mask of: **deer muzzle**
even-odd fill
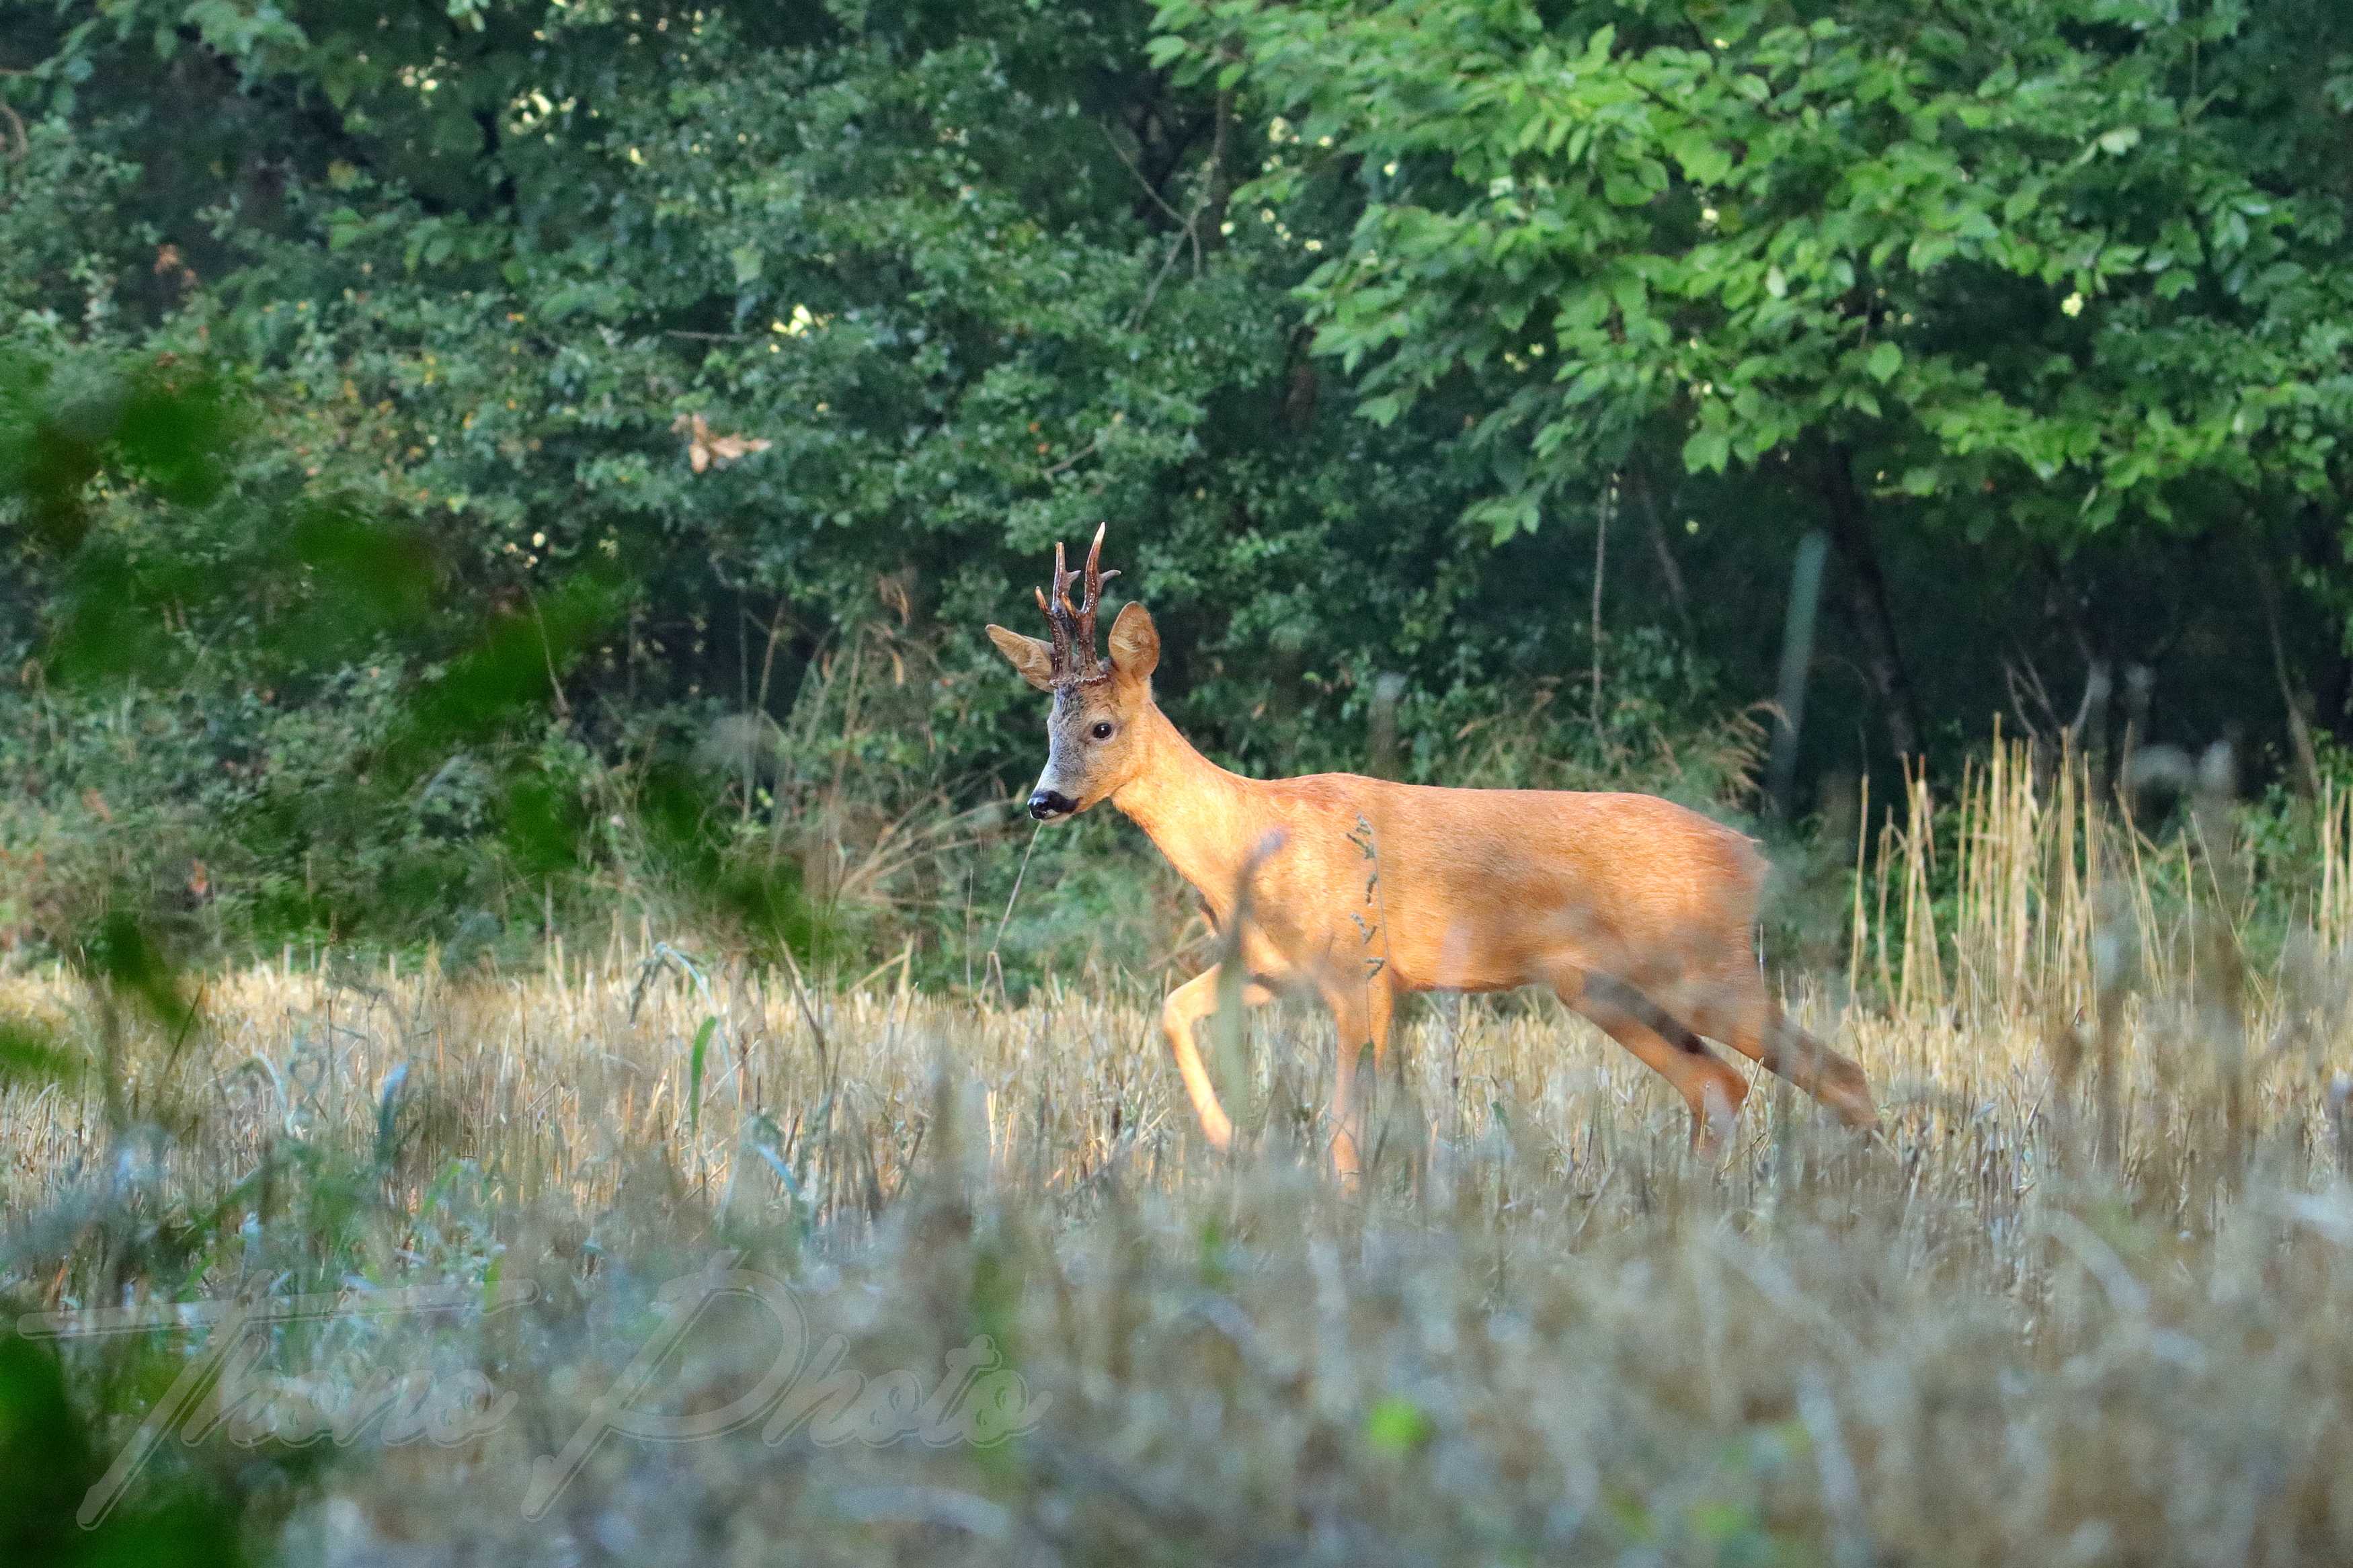
[[[1029,797],[1028,807],[1030,816],[1040,822],[1054,820],[1070,816],[1077,809],[1077,803],[1070,797],[1056,791],[1040,787]]]

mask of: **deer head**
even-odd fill
[[[1104,528],[1099,525],[1082,574],[1068,570],[1062,546],[1057,542],[1051,592],[1039,589],[1036,599],[1049,624],[1050,643],[992,624],[986,628],[991,641],[1030,685],[1053,696],[1048,724],[1050,757],[1028,804],[1030,815],[1041,822],[1074,816],[1117,791],[1141,764],[1135,721],[1154,705],[1149,682],[1159,655],[1159,638],[1148,612],[1134,602],[1122,608],[1109,635],[1109,668],[1097,659],[1096,618],[1102,584],[1119,574],[1099,568]],[[1081,584],[1082,597],[1075,606],[1069,596],[1073,584]]]

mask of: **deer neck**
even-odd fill
[[[1139,768],[1110,797],[1114,806],[1137,824],[1187,882],[1208,900],[1220,920],[1232,904],[1236,879],[1245,858],[1269,825],[1248,780],[1218,766],[1193,747],[1155,705],[1146,704],[1136,722],[1142,754]]]

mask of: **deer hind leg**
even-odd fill
[[[1721,1041],[1788,1080],[1829,1108],[1850,1128],[1864,1131],[1877,1126],[1877,1112],[1866,1077],[1856,1062],[1823,1046],[1787,1019],[1759,974],[1745,965],[1721,984],[1696,1011],[1695,1026],[1708,1037]]]
[[[1685,1100],[1692,1117],[1694,1146],[1711,1151],[1729,1133],[1747,1090],[1744,1079],[1711,1051],[1698,1036],[1635,987],[1608,976],[1586,974],[1555,985],[1566,1004],[1587,1017],[1669,1081]]]
[[[1359,1183],[1369,1090],[1359,1094],[1358,1071],[1360,1058],[1369,1047],[1375,1066],[1371,1082],[1377,1084],[1379,1065],[1387,1058],[1396,995],[1385,978],[1377,978],[1354,985],[1336,984],[1325,989],[1325,1000],[1335,1016],[1336,1030],[1335,1073],[1329,1115],[1333,1130],[1331,1151],[1335,1172],[1344,1184],[1352,1188]]]
[[[1182,1080],[1208,1142],[1219,1153],[1230,1149],[1233,1124],[1220,1105],[1194,1036],[1198,1023],[1217,1012],[1221,965],[1214,965],[1174,990],[1164,1001],[1162,1025]],[[1259,1006],[1273,1000],[1273,992],[1254,979],[1246,983],[1241,993],[1244,1006]]]

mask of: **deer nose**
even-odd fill
[[[1057,792],[1041,789],[1033,793],[1027,803],[1029,814],[1035,820],[1043,821],[1069,815],[1075,810],[1075,802]]]

